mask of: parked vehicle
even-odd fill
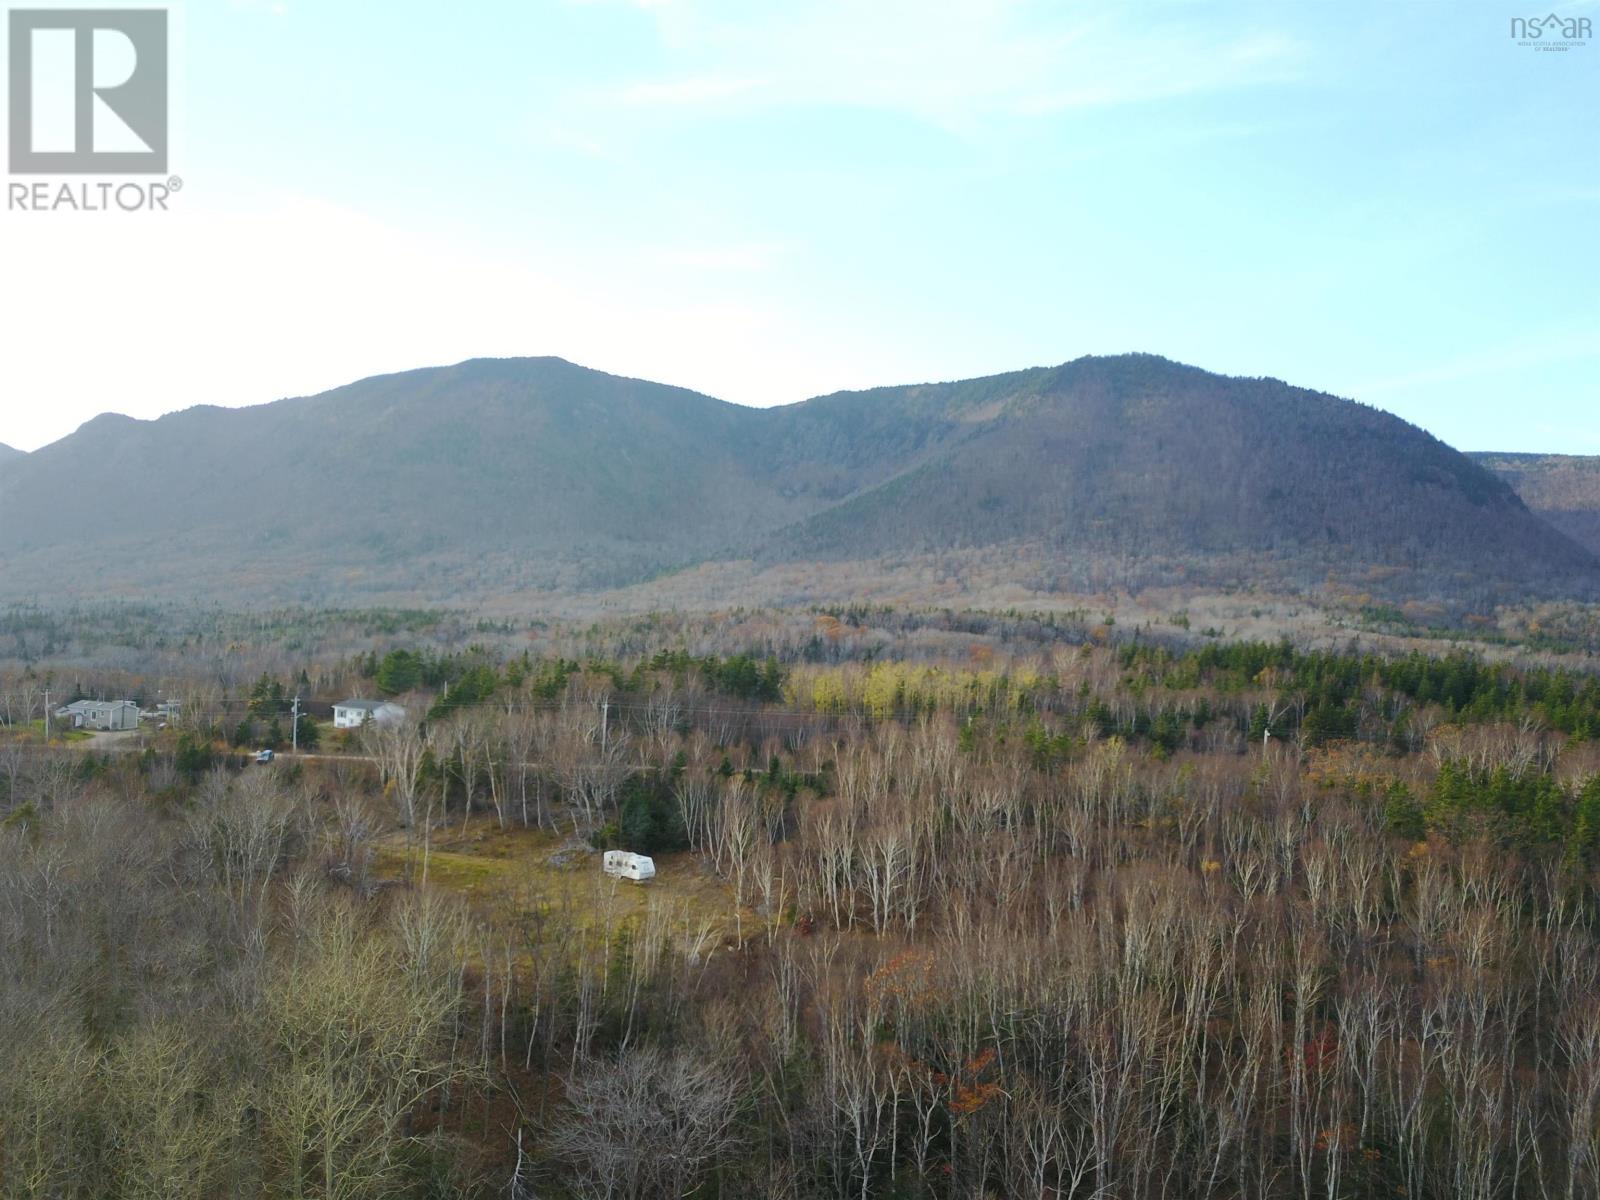
[[[275,757],[275,752],[271,749],[262,749],[255,754],[254,761],[259,764],[271,763]]]
[[[602,868],[605,873],[615,878],[632,880],[642,882],[653,878],[657,872],[652,857],[616,850],[604,852]]]

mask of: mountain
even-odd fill
[[[0,589],[11,594],[163,595],[321,601],[387,597],[450,602],[532,588],[601,589],[716,560],[847,562],[1014,547],[1005,560],[1028,565],[1159,559],[1203,575],[1211,563],[1246,554],[1289,567],[1314,581],[1331,568],[1400,568],[1424,585],[1583,587],[1600,576],[1595,556],[1537,518],[1502,479],[1418,429],[1376,410],[1272,380],[1225,378],[1149,355],[1123,355],[964,381],[841,393],[768,410],[746,408],[683,389],[605,374],[552,358],[482,360],[367,379],[326,393],[243,409],[200,407],[147,422],[106,414],[0,472]]]
[[[1553,526],[1595,553],[1600,554],[1600,456],[1478,452],[1468,455],[1513,487],[1529,508]]]
[[[436,591],[446,575],[498,554],[529,566],[531,582],[618,582],[680,561],[665,545],[702,552],[721,534],[748,535],[786,517],[787,509],[739,463],[737,429],[750,411],[681,389],[592,372],[555,359],[478,361],[369,379],[316,396],[241,409],[199,407],[147,422],[106,414],[31,456],[25,476],[0,485],[0,555],[47,562],[92,550],[108,559],[118,584],[137,591],[167,572],[191,575],[200,563],[233,577],[258,575],[265,566],[319,577],[330,570],[358,590],[369,575],[397,581],[414,565],[427,572]]]
[[[1009,537],[1043,539],[1061,551],[1143,552],[1170,555],[1248,551],[1350,555],[1367,562],[1532,573],[1594,570],[1593,559],[1532,516],[1507,484],[1418,428],[1375,409],[1267,379],[1228,379],[1152,356],[1081,359],[1057,368],[964,383],[830,397],[824,401],[847,411],[894,411],[900,421],[947,421],[957,413],[971,424],[959,442],[807,519],[785,542],[825,558],[991,543]]]

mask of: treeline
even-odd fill
[[[440,692],[432,716],[485,701],[498,692],[526,692],[529,697],[549,701],[564,695],[570,678],[584,672],[606,676],[618,693],[648,694],[657,683],[652,673],[670,678],[681,686],[692,673],[715,693],[764,702],[782,702],[785,673],[774,656],[768,655],[764,662],[746,654],[694,657],[681,650],[660,652],[625,669],[617,663],[594,659],[584,663],[559,657],[535,660],[528,652],[501,662],[486,648],[475,646],[460,654],[394,649],[381,658],[371,653],[361,661],[360,672],[382,694],[393,696],[425,688]]]
[[[1298,651],[1287,641],[1273,644],[1247,642],[1206,646],[1186,655],[1155,647],[1127,646],[1120,651],[1121,662],[1135,680],[1148,679],[1168,689],[1189,689],[1208,684],[1228,693],[1266,685],[1293,696],[1295,712],[1351,710],[1367,700],[1392,706],[1402,700],[1416,706],[1437,706],[1445,718],[1481,722],[1533,720],[1548,728],[1586,739],[1600,739],[1600,675],[1542,668],[1523,669],[1487,663],[1464,652],[1434,658],[1416,652],[1400,657]]]

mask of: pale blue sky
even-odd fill
[[[1514,3],[1024,3],[611,0],[443,4],[190,1],[181,12],[177,211],[162,215],[0,214],[6,347],[0,440],[33,449],[107,408],[146,417],[195,403],[244,404],[324,389],[363,375],[487,354],[553,354],[754,404],[788,402],[827,390],[970,376],[1101,353],[1143,349],[1225,373],[1271,375],[1382,406],[1462,447],[1600,453],[1600,40],[1561,54],[1520,48],[1508,34]],[[1600,20],[1594,2],[1556,10]]]

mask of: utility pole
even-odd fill
[[[292,754],[298,755],[298,712],[299,698],[297,694],[293,699],[292,712]]]
[[[608,717],[609,702],[608,698],[602,700],[602,754],[604,758],[607,749]]]
[[[51,713],[49,699],[49,690],[47,686],[43,691],[44,707],[44,720],[45,740],[47,745],[50,737],[50,719]]]

